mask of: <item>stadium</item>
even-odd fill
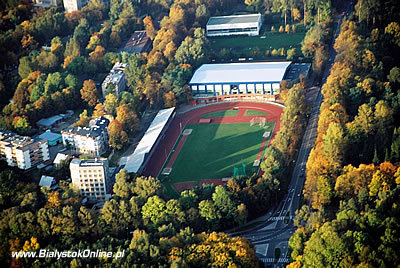
[[[269,146],[280,126],[280,118],[283,111],[283,106],[270,97],[279,94],[280,81],[289,73],[290,62],[252,63],[206,64],[200,67],[194,74],[189,84],[192,89],[194,102],[192,106],[177,110],[173,108],[160,110],[134,152],[126,160],[124,169],[130,172],[158,178],[166,187],[166,194],[170,197],[176,197],[181,191],[208,183],[219,185],[225,184],[231,178],[260,174],[260,165],[264,157],[265,149]]]

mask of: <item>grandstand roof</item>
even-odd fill
[[[140,168],[145,160],[146,155],[150,152],[153,146],[157,141],[164,127],[167,123],[175,109],[174,107],[167,109],[163,109],[159,111],[149,127],[144,135],[138,144],[135,150],[132,154],[127,157],[126,162],[124,169],[128,172],[137,172]]]
[[[291,62],[243,62],[241,63],[208,64],[204,64],[196,70],[189,84],[204,84],[245,83],[280,82],[283,78],[287,68]]]

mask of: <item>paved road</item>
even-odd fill
[[[293,223],[293,219],[295,216],[295,212],[298,208],[305,179],[305,169],[307,160],[316,138],[317,134],[318,120],[322,98],[321,89],[320,87],[312,102],[312,110],[306,130],[304,135],[296,164],[292,175],[291,182],[288,189],[288,193],[283,199],[276,209],[274,213],[270,213],[269,217],[264,217],[265,222],[252,229],[241,232],[233,233],[234,236],[240,235],[249,239],[255,246],[257,255],[267,266],[276,267],[285,267],[289,261],[288,246],[288,242],[290,237],[296,229]],[[337,27],[330,50],[329,59],[322,80],[322,84],[325,83],[336,55],[333,45],[340,31],[343,16],[339,16],[336,21]],[[275,259],[275,248],[281,248],[281,254],[277,262]],[[349,3],[346,13],[350,11],[352,3]]]

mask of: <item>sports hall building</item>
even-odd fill
[[[239,15],[225,16],[211,17],[208,22],[206,26],[206,34],[208,37],[221,36],[242,35],[255,36],[259,35],[262,23],[262,18],[261,14],[249,14],[247,15]]]
[[[260,96],[264,99],[267,98],[273,100],[276,95],[280,94],[280,84],[286,74],[291,62],[286,61],[282,62],[250,62],[234,63],[212,64],[204,64],[197,69],[189,83],[192,90],[193,99],[208,99],[212,102],[213,98],[224,101],[227,98],[242,97],[248,96],[254,98],[256,94]]]

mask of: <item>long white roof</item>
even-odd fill
[[[149,127],[144,135],[138,144],[135,150],[132,154],[127,157],[126,162],[124,169],[129,173],[138,171],[143,163],[145,159],[145,154],[150,152],[151,149],[156,142],[161,132],[168,121],[175,108],[174,107],[167,109],[163,109],[159,111]]]
[[[207,84],[222,83],[220,84],[229,83],[246,83],[269,82],[280,82],[283,78],[286,70],[291,62],[245,62],[241,63],[234,63],[212,64],[204,64],[196,70],[189,84]]]

